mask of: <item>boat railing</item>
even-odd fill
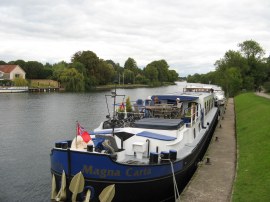
[[[194,123],[198,120],[198,116],[197,111],[195,107],[190,107],[185,109],[184,108],[184,113],[182,118],[184,121],[186,125],[187,128],[188,126],[188,128],[193,126]]]
[[[136,112],[137,111],[128,112],[124,111],[124,112],[119,111],[117,112],[116,113],[117,117],[120,119],[125,119],[131,117],[143,118],[144,116],[144,112],[138,112],[140,111]]]
[[[116,117],[120,120],[128,121],[133,122],[136,120],[144,118],[168,118],[170,119],[179,118],[183,119],[187,127],[192,127],[195,122],[197,122],[199,115],[198,110],[196,106],[192,106],[182,110],[182,106],[181,108],[177,108],[175,105],[171,104],[154,104],[156,105],[146,106],[140,106],[140,108],[134,108],[132,112],[127,112],[126,110],[122,111],[117,111],[116,113]]]

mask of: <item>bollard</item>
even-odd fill
[[[216,141],[218,141],[218,137],[216,135],[215,140]]]
[[[210,159],[211,158],[207,157],[205,165],[206,164],[207,165],[211,165]]]

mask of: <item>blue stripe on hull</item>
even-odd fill
[[[141,181],[154,179],[169,175],[171,174],[171,167],[169,163],[164,164],[146,165],[136,165],[122,164],[115,162],[107,155],[103,154],[89,153],[73,151],[69,151],[70,153],[71,174],[72,176],[76,174],[81,171],[85,178],[100,180],[111,181]],[[67,173],[69,173],[68,166],[68,150],[54,149],[53,148],[51,158],[51,168],[54,172],[58,173],[62,173],[62,169]],[[183,161],[174,162],[174,168],[175,172],[180,171],[183,167]]]

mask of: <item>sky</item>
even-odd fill
[[[270,56],[270,0],[264,0],[168,0],[0,0],[0,60],[7,62],[21,59],[25,61],[38,61],[44,64],[47,62],[53,64],[62,61],[70,62],[71,58],[76,52],[89,50],[95,53],[100,58],[106,60],[110,59],[122,66],[129,57],[134,59],[139,67],[143,68],[152,61],[165,59],[172,70],[176,70],[180,76],[192,75],[196,73],[203,74],[215,70],[214,63],[223,57],[227,50],[239,50],[238,44],[251,39],[259,43],[265,51],[266,56]]]

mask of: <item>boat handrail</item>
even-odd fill
[[[198,119],[199,118],[198,111],[197,111],[195,106],[191,106],[193,107],[187,107],[189,108],[184,109],[183,119],[185,122],[187,128],[188,126],[188,128],[193,126],[193,125]],[[193,111],[192,109],[193,108]]]

